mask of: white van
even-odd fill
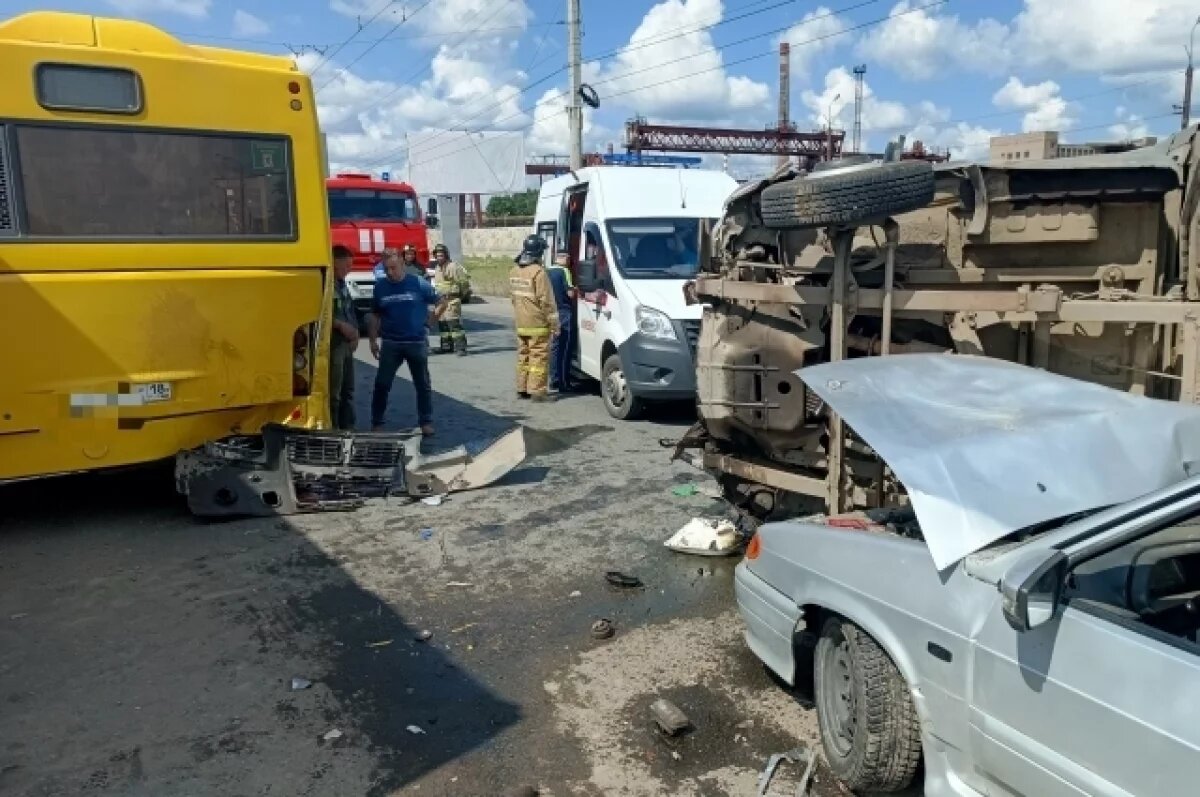
[[[712,225],[721,216],[725,200],[738,187],[735,179],[716,171],[644,167],[597,166],[584,168],[544,183],[539,191],[534,230],[547,241],[547,266],[552,258],[567,262],[580,293],[576,305],[575,366],[585,375],[599,381],[607,411],[619,420],[636,418],[647,401],[691,399],[696,390],[694,359],[702,308],[685,304],[683,287],[698,271],[702,220]]]

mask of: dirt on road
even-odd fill
[[[619,423],[608,418],[598,396],[585,394],[541,407],[514,399],[511,321],[504,304],[469,306],[470,358],[438,357],[432,362],[437,430],[431,449],[484,441],[520,423],[527,428],[531,457],[497,487],[454,496],[440,507],[377,500],[358,512],[203,524],[188,515],[163,468],[58,479],[0,489],[0,793],[7,795],[499,795],[528,783],[547,795],[750,795],[768,755],[814,741],[815,721],[801,699],[772,680],[744,645],[732,595],[732,560],[679,556],[661,542],[694,515],[719,515],[724,507],[705,496],[678,497],[671,487],[700,477],[684,465],[672,465],[657,440],[680,434],[692,418],[689,406],[661,408],[649,422]],[[691,717],[694,730],[675,740],[654,731],[647,706],[658,696],[669,697]],[[404,373],[394,389],[390,426],[413,425],[411,392]],[[363,414],[375,371],[364,344],[356,384]],[[615,589],[603,577],[614,568],[641,578],[642,588]],[[588,626],[600,617],[616,624],[612,639],[592,640]],[[838,793],[822,774],[821,793]],[[293,690],[293,677],[312,684]]]

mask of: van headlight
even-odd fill
[[[660,311],[652,308],[638,306],[635,313],[638,329],[640,333],[648,337],[665,340],[678,340],[677,335],[669,317]]]

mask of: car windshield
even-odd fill
[[[401,191],[387,191],[354,188],[352,189],[330,189],[328,193],[330,218],[333,222],[346,221],[417,221],[419,214],[415,196]]]
[[[617,267],[626,279],[660,279],[691,278],[697,274],[699,266],[699,240],[700,218],[640,218],[610,220],[607,225],[609,239]]]

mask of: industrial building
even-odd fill
[[[1152,136],[1117,142],[1093,142],[1074,144],[1060,144],[1057,131],[1039,131],[1011,135],[995,136],[990,139],[989,160],[993,162],[1034,159],[1064,158],[1127,151],[1153,145],[1157,142],[1157,138]]]

